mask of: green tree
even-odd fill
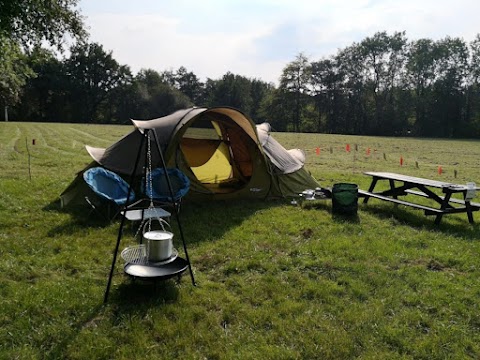
[[[470,63],[470,79],[469,83],[475,84],[479,84],[480,82],[480,34],[477,34],[475,38],[470,44],[470,52],[471,56]]]
[[[288,119],[290,119],[292,115],[292,109],[286,101],[286,97],[284,93],[281,89],[271,89],[262,100],[258,111],[260,119],[269,123],[274,131],[289,131],[289,123]]]
[[[251,94],[252,84],[251,80],[245,77],[228,72],[221,79],[208,82],[209,95],[206,106],[229,106],[237,108],[248,114],[252,112],[253,100]]]
[[[22,93],[21,100],[14,110],[16,117],[26,121],[48,121],[53,122],[71,118],[68,112],[69,108],[67,90],[69,85],[65,70],[64,64],[56,57],[52,51],[41,48],[37,46],[33,49],[28,57],[27,62],[28,67],[31,68],[36,75],[28,80]]]
[[[293,125],[293,131],[299,132],[301,123],[302,113],[305,103],[305,99],[307,99],[309,94],[310,72],[311,71],[309,61],[307,57],[301,53],[297,55],[295,60],[291,62],[283,69],[280,81],[280,88],[284,95],[294,104],[294,108],[292,121]]]
[[[341,71],[344,77],[344,84],[345,108],[344,110],[349,116],[345,119],[344,132],[348,134],[357,134],[361,135],[371,133],[368,127],[367,98],[367,93],[365,85],[366,68],[363,56],[359,45],[355,43],[339,51],[335,58],[339,71]]]
[[[468,136],[469,134],[464,131],[467,127],[465,121],[464,114],[465,88],[468,65],[468,48],[464,40],[457,38],[448,38],[437,41],[436,45],[439,56],[436,60],[436,78],[434,86],[434,96],[436,101],[431,112],[436,136],[449,137],[453,137]]]
[[[370,37],[365,38],[359,45],[366,69],[365,76],[365,82],[369,91],[369,98],[373,99],[373,111],[374,115],[370,122],[370,130],[374,133],[391,135],[400,129],[404,124],[396,124],[395,103],[394,95],[395,89],[399,86],[405,59],[407,41],[405,36],[405,32],[397,32],[390,36],[385,32],[379,32]]]
[[[159,74],[163,83],[167,84],[172,87],[175,87],[176,85],[176,73],[172,70],[166,70]]]
[[[433,85],[435,81],[435,64],[438,57],[437,48],[434,42],[429,39],[420,39],[409,43],[406,67],[406,77],[410,87],[413,89],[415,109],[415,124],[416,133],[423,136],[427,135],[433,130],[429,124],[430,116],[428,112],[433,101]]]
[[[80,39],[86,35],[85,31],[83,27],[82,17],[77,9],[78,0],[51,0],[47,1],[31,0],[18,0],[14,1],[0,1],[0,36],[5,37],[23,46],[39,45],[45,41],[51,45],[61,48],[67,36],[71,36],[75,39]]]
[[[230,106],[240,109],[252,118],[256,123],[267,121],[265,114],[261,109],[264,100],[274,89],[273,85],[257,79],[252,79],[228,72],[220,79],[214,80],[209,78],[204,85],[202,91],[203,105],[208,106]]]
[[[82,18],[76,7],[79,0],[53,0],[49,1],[27,0],[19,0],[17,1],[0,1],[0,100],[5,104],[14,105],[18,100],[21,89],[25,84],[27,79],[34,75],[33,71],[28,67],[23,53],[36,45],[46,43],[61,49],[67,37],[72,41],[84,38],[86,33],[83,27]]]
[[[33,76],[34,72],[28,66],[26,62],[26,58],[21,49],[17,43],[5,37],[0,37],[0,103],[5,105],[9,104],[13,105],[17,103],[19,99],[21,90],[26,83],[27,79]]]
[[[268,121],[268,117],[265,117],[263,113],[260,111],[262,104],[263,100],[270,94],[274,91],[274,85],[254,78],[251,82],[251,88],[252,108],[250,113],[250,117],[257,123],[262,123]]]
[[[199,104],[202,98],[203,92],[203,85],[196,75],[192,72],[188,72],[185,67],[181,66],[177,71],[174,77],[175,81],[174,83],[176,88],[189,98],[195,104]]]
[[[94,43],[90,44],[80,44],[72,47],[70,57],[66,62],[66,69],[72,88],[71,93],[72,97],[71,99],[75,109],[76,119],[72,120],[91,122],[97,120],[108,121],[108,119],[96,119],[98,109],[101,103],[107,99],[109,95],[115,88],[131,83],[132,77],[130,70],[127,66],[119,64],[113,57],[111,52],[107,53],[100,44]]]
[[[346,131],[342,111],[343,91],[343,84],[345,79],[345,75],[339,67],[334,58],[326,59],[311,63],[311,78],[312,94],[315,98],[316,120],[316,132],[324,131],[337,133]]]
[[[151,69],[142,69],[137,75],[134,80],[133,87],[133,92],[130,98],[135,99],[135,103],[131,111],[131,116],[135,118],[151,119],[167,115],[179,109],[186,108],[193,105],[190,99],[185,95],[165,81],[164,76],[156,71]]]
[[[468,133],[469,132],[471,136],[480,136],[480,34],[478,34],[470,44],[470,57],[468,78],[467,87],[468,85],[467,94],[465,115],[469,125]]]

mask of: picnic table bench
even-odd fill
[[[365,172],[364,174],[373,178],[368,191],[358,189],[358,196],[364,198],[363,202],[367,203],[370,198],[374,198],[419,209],[424,211],[425,215],[436,215],[435,224],[440,224],[443,215],[455,213],[466,213],[470,223],[474,223],[473,216],[473,211],[480,211],[480,203],[471,202],[471,191],[475,191],[480,190],[477,186],[470,188],[462,184],[455,184],[422,178],[387,172]],[[411,195],[424,197],[433,200],[434,205],[430,206],[400,199],[397,197]],[[386,190],[380,191],[374,191],[377,184],[381,180],[388,181],[390,187]],[[452,198],[453,194],[462,194],[464,199]],[[441,189],[443,195],[440,195],[432,190]]]

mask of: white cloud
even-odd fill
[[[220,77],[229,71],[234,73],[257,78],[273,67],[276,72],[281,65],[274,62],[258,64],[255,58],[257,51],[255,44],[255,40],[267,34],[269,29],[265,27],[239,33],[226,33],[220,30],[206,34],[182,31],[181,20],[173,18],[167,18],[157,15],[139,15],[135,16],[114,14],[103,14],[89,17],[88,21],[92,40],[103,44],[105,49],[113,51],[114,58],[121,63],[130,65],[135,72],[143,68],[150,68],[160,71],[171,69],[175,70],[182,66],[193,72],[202,79]]]
[[[373,35],[376,31],[406,31],[407,39],[430,38],[436,40],[447,36],[463,38],[470,42],[478,32],[476,14],[480,13],[480,2],[472,0],[457,0],[454,4],[446,0],[296,0],[236,0],[222,1],[218,0],[161,2],[152,0],[140,0],[134,3],[124,0],[82,0],[81,4],[86,6],[86,23],[90,28],[91,40],[102,44],[106,50],[112,50],[116,60],[131,67],[135,71],[145,68],[152,68],[158,71],[171,70],[184,66],[202,79],[220,77],[228,71],[245,76],[259,78],[265,81],[277,82],[282,70],[299,52],[303,52],[313,60],[334,54],[340,49]]]

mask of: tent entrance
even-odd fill
[[[230,156],[228,146],[222,142],[212,142],[207,140],[189,139],[184,138],[181,143],[181,149],[189,165],[191,170],[200,182],[206,184],[217,184],[228,180],[233,177],[233,168],[230,162]]]
[[[214,120],[209,116],[197,120],[187,128],[180,142],[180,147],[183,157],[190,168],[190,171],[203,186],[216,193],[226,193],[235,191],[244,186],[248,181],[251,176],[252,168],[250,152],[247,147],[244,140],[240,138],[241,132],[236,129],[238,126],[227,125],[220,120]]]

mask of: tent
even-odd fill
[[[93,166],[101,166],[119,174],[127,179],[132,174],[137,153],[146,149],[139,149],[144,129],[153,129],[157,136],[168,168],[177,168],[185,174],[190,181],[189,199],[229,199],[279,197],[294,196],[306,189],[318,187],[318,182],[304,169],[305,155],[300,149],[287,150],[270,135],[270,126],[266,123],[256,126],[253,121],[240,111],[229,107],[198,108],[194,107],[174,112],[168,116],[146,121],[132,120],[135,129],[106,149],[94,148],[86,145],[86,149],[93,159],[92,163],[79,173],[77,177],[61,195],[62,206],[83,200],[83,185],[80,178],[83,172]],[[161,160],[152,142],[151,160],[153,168],[160,166]],[[146,160],[141,156],[136,178],[141,179]]]

